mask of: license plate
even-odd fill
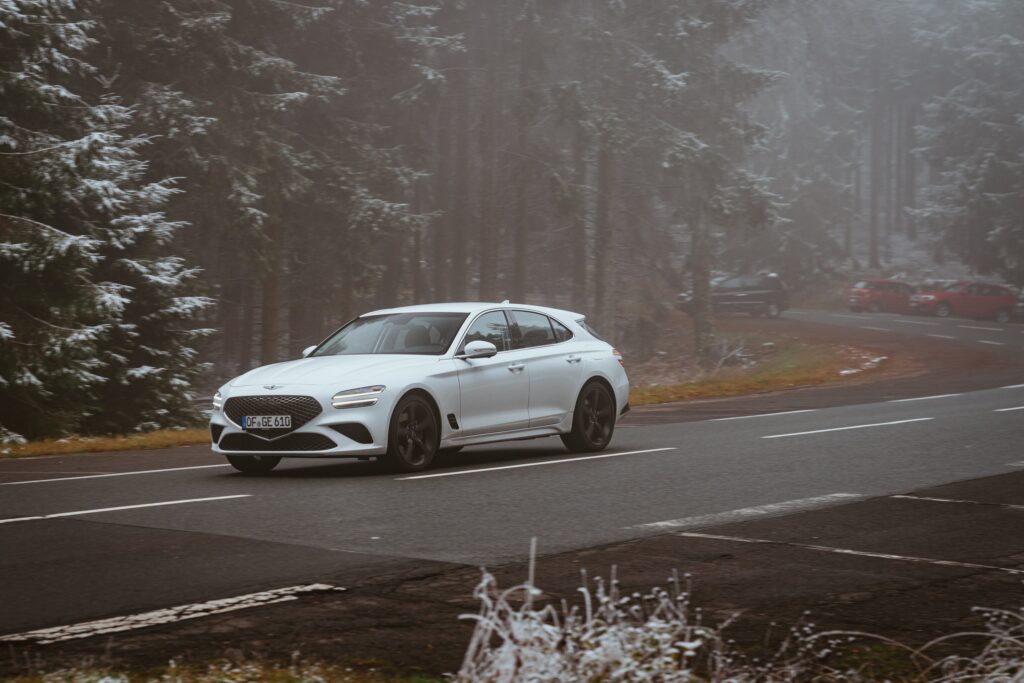
[[[243,416],[241,425],[243,430],[256,429],[290,429],[292,425],[292,415],[270,415],[268,416]]]

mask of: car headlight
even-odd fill
[[[375,385],[337,392],[332,398],[332,406],[337,409],[345,408],[368,407],[376,404],[379,396],[386,388],[384,385]]]
[[[223,406],[223,398],[221,392],[217,391],[212,399],[213,409],[217,411],[221,410]]]
[[[931,295],[921,295],[917,297],[915,297],[915,298],[920,301],[932,301],[936,298],[935,297]]]

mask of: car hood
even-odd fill
[[[379,382],[382,375],[419,366],[426,368],[435,367],[439,358],[435,356],[403,355],[339,355],[306,358],[273,364],[256,368],[233,380],[229,386],[240,387],[263,385],[336,385],[350,380],[356,384],[363,380],[370,382]]]

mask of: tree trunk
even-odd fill
[[[238,360],[238,369],[239,373],[247,371],[253,367],[252,356],[254,333],[254,308],[252,304],[252,291],[254,283],[250,281],[242,281],[241,306],[241,323],[237,342]]]
[[[869,156],[870,160],[869,197],[869,268],[880,268],[879,249],[879,203],[881,190],[882,152],[881,134],[882,120],[882,107],[880,99],[880,94],[876,91],[873,98],[870,128],[870,143]]]
[[[904,136],[905,150],[903,194],[903,204],[907,209],[912,210],[916,208],[916,159],[913,153],[915,142],[915,135],[914,131],[915,119],[914,105],[912,103],[906,107],[904,122],[905,132]],[[905,218],[905,226],[907,235],[912,239],[917,239],[917,229],[915,217],[909,211]]]
[[[587,270],[588,262],[586,224],[586,213],[587,195],[586,191],[587,175],[587,134],[581,122],[577,124],[573,150],[574,162],[573,189],[575,210],[571,225],[569,251],[571,262],[573,306],[578,310],[586,309],[587,293]]]
[[[459,92],[455,94],[456,106],[456,137],[453,185],[451,189],[452,233],[450,292],[452,299],[460,301],[466,299],[466,242],[469,232],[469,200],[472,194],[469,187],[470,159],[470,115],[469,104],[472,91],[468,57],[465,63],[467,68],[461,76]]]
[[[525,157],[517,156],[512,164],[513,174],[512,181],[514,186],[513,265],[511,300],[519,302],[526,302],[527,264],[527,251],[529,227],[526,214],[526,204],[529,175]],[[529,59],[528,50],[531,44],[527,35],[520,36],[520,48],[518,82],[519,105],[515,118],[516,126],[514,150],[520,154],[526,154],[528,145],[528,135],[529,113],[527,109],[529,99],[527,91],[529,80]]]
[[[486,51],[487,72],[485,88],[484,107],[481,120],[480,143],[481,169],[480,180],[481,218],[478,230],[479,299],[483,301],[495,300],[497,285],[496,233],[497,213],[497,144],[500,105],[499,100],[500,77],[498,59],[501,41],[499,26],[500,3],[490,1],[487,6],[487,30],[483,47]]]
[[[281,259],[277,256],[272,256],[262,282],[261,321],[261,363],[265,365],[278,361],[281,332]],[[278,239],[273,242],[279,243]]]
[[[692,315],[695,354],[700,367],[709,367],[713,362],[713,352],[714,334],[712,322],[711,289],[710,285],[711,271],[711,260],[709,228],[701,210],[697,208],[693,213],[691,220],[691,263],[693,306]]]
[[[446,94],[439,109],[436,135],[436,154],[437,162],[433,188],[434,208],[440,214],[433,219],[432,246],[432,285],[434,301],[446,301],[448,294],[448,265],[449,237],[453,220],[452,209],[451,146],[451,109],[450,104],[451,98]]]
[[[596,258],[594,278],[595,289],[594,294],[594,315],[601,324],[607,325],[606,290],[609,277],[609,266],[611,258],[612,231],[610,211],[612,187],[612,152],[607,141],[602,141],[598,152],[597,167],[597,198],[595,222],[595,254]]]

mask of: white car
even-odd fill
[[[618,419],[628,411],[629,385],[620,354],[591,330],[582,315],[560,310],[502,302],[430,304],[376,311],[356,318],[316,346],[307,348],[300,359],[259,367],[225,384],[215,395],[210,424],[213,448],[241,472],[257,474],[271,471],[283,457],[376,457],[398,472],[427,469],[439,451],[454,451],[468,445],[558,435],[569,449],[583,453],[607,448]]]

